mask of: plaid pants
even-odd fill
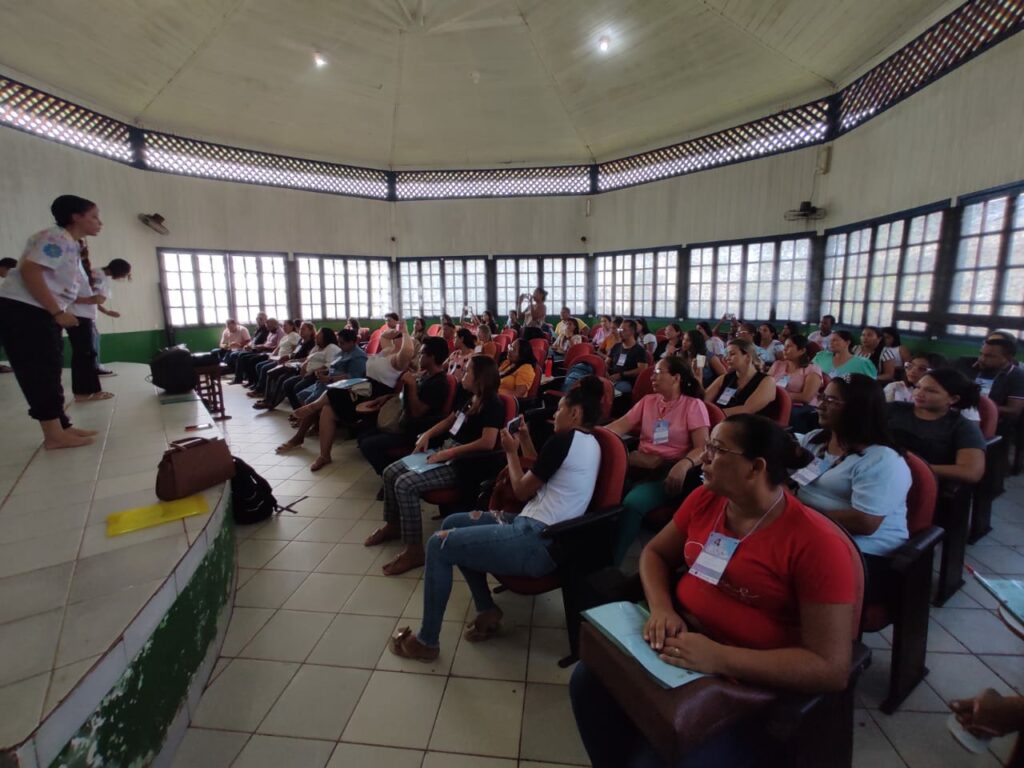
[[[386,522],[400,527],[402,541],[408,545],[421,544],[423,539],[420,496],[424,491],[457,486],[458,476],[456,469],[451,465],[445,465],[423,473],[418,473],[407,468],[401,459],[387,466],[382,476],[384,483],[384,518]]]

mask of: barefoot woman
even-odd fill
[[[61,381],[63,358],[63,329],[77,326],[77,318],[66,310],[78,294],[78,282],[85,279],[80,263],[80,239],[100,233],[102,225],[96,204],[79,197],[64,194],[55,200],[50,207],[57,226],[38,233],[30,239],[16,269],[10,271],[0,290],[0,336],[20,386],[29,404],[29,416],[39,421],[44,435],[44,446],[49,449],[88,445],[94,432],[72,428],[64,412],[64,394]]]

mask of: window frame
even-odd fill
[[[595,317],[601,315],[620,316],[624,318],[639,317],[650,320],[677,320],[680,299],[679,294],[685,284],[682,273],[686,259],[686,250],[680,243],[647,247],[596,252],[592,254],[594,281],[593,291]],[[674,252],[676,257],[674,299],[670,300],[672,313],[665,315],[657,315],[660,271],[665,268],[660,263],[660,255]],[[600,278],[605,272],[600,268],[602,258],[610,258],[612,277],[610,307],[603,305],[600,293],[603,287]],[[636,265],[636,255],[652,254],[651,283],[637,283],[639,270]],[[620,257],[630,256],[630,266],[626,271],[634,276],[630,282],[628,299],[623,299],[619,291],[624,288],[619,279],[621,274]],[[650,287],[651,313],[635,312],[637,303],[647,300],[637,295]],[[622,306],[617,302],[627,300],[630,312],[621,311]]]
[[[289,253],[277,251],[257,251],[229,249],[156,247],[161,298],[167,330],[198,328],[209,328],[221,326],[229,318],[237,319],[240,324],[247,324],[238,317],[238,307],[232,257],[237,256],[256,257],[258,266],[257,279],[257,289],[262,301],[267,293],[263,281],[262,257],[280,258],[284,263],[285,301],[288,318],[276,318],[282,321],[294,316],[290,292],[291,283]],[[195,323],[175,324],[171,323],[171,305],[164,258],[165,254],[189,255],[192,261],[195,299],[199,322]],[[209,255],[223,257],[225,267],[226,317],[215,323],[204,322],[206,310],[198,277],[200,273],[198,260],[200,255]]]
[[[489,259],[485,254],[458,256],[429,256],[399,257],[396,262],[395,277],[398,287],[398,305],[403,318],[424,317],[439,317],[443,314],[449,314],[456,323],[461,316],[463,306],[448,307],[448,264],[457,263],[461,265],[462,289],[464,301],[469,291],[466,268],[468,263],[478,261],[482,263],[483,290],[484,302],[488,300],[490,285],[489,277],[490,273]],[[421,267],[422,263],[437,263],[439,267],[439,296],[436,303],[440,310],[435,314],[424,310]],[[418,305],[413,312],[406,305],[405,295],[407,291],[402,278],[402,264],[416,264],[416,274],[417,284],[414,289],[408,289],[410,295],[419,295]],[[476,312],[482,312],[487,306],[473,307]]]
[[[374,299],[375,292],[374,277],[370,262],[385,263],[388,282],[386,293],[388,304],[393,302],[392,283],[394,279],[390,269],[391,257],[303,252],[293,252],[295,268],[293,273],[295,281],[295,291],[298,298],[298,307],[303,320],[315,322],[323,322],[339,320],[344,321],[352,315],[360,319],[383,319],[383,315],[393,310],[389,308],[379,315],[375,312]],[[320,284],[320,311],[323,316],[313,317],[306,317],[303,308],[302,295],[304,290],[308,290],[303,284],[303,273],[300,268],[300,259],[312,259],[318,261]],[[344,301],[345,317],[332,317],[327,312],[328,305],[334,306],[335,302],[327,302],[327,286],[325,266],[327,262],[344,264]],[[368,314],[353,314],[353,294],[361,292],[358,287],[353,287],[353,276],[349,268],[349,263],[364,262],[367,285],[365,304]]]

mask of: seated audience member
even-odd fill
[[[525,423],[515,436],[502,429],[501,442],[505,451],[510,484],[517,500],[527,502],[520,513],[512,516],[499,510],[477,511],[450,515],[428,541],[424,579],[423,620],[418,634],[406,626],[393,637],[390,647],[395,655],[423,660],[436,659],[439,653],[439,635],[453,580],[453,567],[459,567],[472,594],[477,614],[463,635],[470,643],[490,639],[498,633],[503,613],[494,601],[487,580],[487,572],[536,578],[549,574],[557,567],[549,552],[550,541],[541,537],[546,527],[583,516],[593,495],[601,458],[600,446],[591,431],[599,415],[602,390],[600,380],[590,376],[562,398],[555,414],[555,430],[538,454]],[[520,447],[524,458],[535,460],[531,469],[524,471],[520,459]]]
[[[815,356],[813,362],[825,373],[832,377],[838,377],[850,374],[860,374],[875,379],[878,374],[877,368],[869,359],[854,355],[851,350],[853,345],[853,336],[846,330],[833,330],[829,337],[829,349],[824,349]]]
[[[879,328],[872,326],[866,326],[861,332],[861,343],[853,351],[857,356],[870,360],[876,371],[876,380],[882,383],[886,383],[895,380],[898,362],[900,362],[898,350],[884,345],[882,333]]]
[[[653,393],[642,398],[622,417],[608,424],[607,428],[620,435],[637,434],[640,440],[638,449],[629,454],[629,463],[636,482],[623,499],[624,511],[620,519],[614,562],[620,564],[640,529],[645,513],[681,498],[699,482],[697,474],[689,475],[699,464],[710,426],[707,408],[699,396],[700,388],[685,361],[679,357],[669,357],[658,361],[654,366]]]
[[[448,359],[448,368],[447,373],[455,377],[457,381],[461,381],[464,375],[466,365],[475,352],[477,345],[477,338],[469,329],[461,328],[456,332],[454,346]]]
[[[255,365],[266,360],[284,337],[285,332],[276,318],[267,318],[266,327],[267,332],[262,342],[258,343],[254,341],[247,351],[243,351],[236,359],[235,366],[235,375],[230,384],[242,384],[255,379]]]
[[[423,344],[424,340],[428,338],[426,320],[422,317],[415,317],[413,321],[412,337],[416,343]]]
[[[287,399],[293,410],[303,406],[298,397],[298,392],[316,383],[318,371],[327,369],[329,365],[342,352],[337,343],[338,339],[333,329],[323,327],[316,334],[316,344],[314,348],[300,365],[295,375],[288,378],[281,385],[281,394]],[[266,410],[272,409],[277,403],[272,404],[266,403]]]
[[[1024,371],[1016,363],[1015,358],[1017,350],[1015,342],[1005,337],[992,334],[983,343],[977,361],[963,372],[979,386],[980,394],[989,397],[998,407],[1000,418],[1000,434],[1013,434],[1018,420],[1024,408]]]
[[[293,448],[301,446],[308,431],[316,424],[319,428],[321,453],[309,468],[314,473],[331,462],[331,446],[336,435],[338,421],[350,426],[355,422],[355,404],[364,398],[349,390],[327,388],[322,394],[294,411],[292,416],[298,423],[297,435],[277,448],[277,453],[283,453]],[[396,329],[384,331],[380,336],[381,350],[372,357],[364,358],[364,377],[368,379],[371,397],[379,397],[393,392],[401,374],[406,371],[412,361],[414,346],[410,336],[404,333],[400,324]]]
[[[560,311],[560,321],[556,324],[554,332],[555,336],[563,335],[565,331],[565,324],[571,319],[575,321],[578,334],[583,329],[590,328],[581,319],[572,317],[570,307],[563,307]]]
[[[505,329],[512,330],[518,335],[521,331],[522,325],[519,312],[515,309],[510,309],[508,313]]]
[[[642,551],[639,570],[650,615],[643,631],[644,638],[666,663],[759,686],[802,693],[840,691],[847,685],[851,660],[851,638],[854,633],[855,567],[844,534],[785,491],[789,470],[805,466],[809,458],[779,426],[765,418],[746,414],[733,416],[714,428],[701,460],[705,484],[690,494],[671,520]],[[582,661],[575,668],[569,685],[573,711],[586,750],[595,768],[663,765],[658,755],[626,713],[630,703],[617,700]],[[684,756],[676,765],[711,767],[759,766],[770,746],[760,741],[753,723],[742,720]],[[712,534],[738,544],[717,583],[697,577],[693,567]],[[677,582],[676,572],[683,566],[689,569]]]
[[[317,330],[313,324],[307,321],[299,324],[299,342],[292,354],[280,358],[277,365],[266,372],[265,382],[257,382],[256,391],[261,392],[263,396],[259,403],[265,408],[274,408],[284,397],[282,386],[286,380],[297,375],[297,371],[308,356],[316,347]]]
[[[279,343],[266,360],[260,361],[255,364],[250,382],[245,388],[249,389],[248,397],[261,397],[265,386],[267,373],[280,364],[282,359],[287,361],[294,352],[301,341],[297,321],[287,319],[282,322],[283,335]]]
[[[228,363],[229,368],[233,370],[235,359],[251,341],[251,337],[247,328],[239,323],[233,318],[228,318],[225,323],[225,327],[221,335],[218,351],[221,360]]]
[[[498,391],[520,398],[527,396],[537,375],[537,363],[532,345],[526,339],[517,339],[509,345],[506,358],[498,370],[500,382]]]
[[[784,344],[786,340],[796,335],[804,335],[800,324],[793,321],[789,321],[784,323],[779,333],[779,340]]]
[[[632,392],[634,382],[638,375],[647,368],[647,351],[637,340],[638,329],[634,320],[626,320],[621,323],[619,330],[620,341],[610,350],[606,371],[616,390],[624,394],[628,394]]]
[[[444,438],[443,447],[427,458],[427,464],[436,466],[423,473],[409,469],[402,459],[391,464],[384,470],[384,524],[366,539],[365,546],[373,546],[390,540],[401,539],[405,547],[395,558],[383,567],[384,575],[396,575],[420,566],[424,561],[420,496],[423,492],[436,489],[458,487],[468,479],[463,473],[467,473],[477,482],[481,480],[476,462],[448,462],[483,451],[492,451],[497,447],[499,430],[505,425],[505,406],[498,394],[498,375],[495,360],[480,355],[470,359],[462,385],[472,396],[463,408],[447,416],[420,436],[414,448],[414,453],[424,453],[435,439]]]
[[[657,346],[657,336],[651,331],[647,322],[642,316],[634,319],[637,330],[637,338],[639,342],[652,357]]]
[[[394,460],[394,452],[400,449],[407,453],[412,451],[418,436],[438,422],[445,414],[442,410],[448,394],[448,379],[443,366],[449,354],[443,339],[429,336],[420,347],[418,364],[419,376],[408,370],[401,374],[403,406],[403,415],[401,431],[385,431],[375,428],[358,437],[358,447],[377,475],[381,475],[386,467]],[[331,456],[331,445],[321,445],[321,455],[329,460]]]
[[[358,337],[360,329],[360,324],[357,318],[353,317],[349,317],[343,329],[349,329],[356,333],[357,337]]]
[[[704,336],[709,355],[720,358],[724,357],[725,353],[725,344],[723,340],[715,335],[709,323],[705,321],[697,322],[696,329]]]
[[[911,357],[911,353],[909,349],[903,345],[900,334],[896,328],[889,326],[881,329],[883,344],[886,348],[891,348],[896,350],[898,354],[897,367],[897,372],[900,365],[910,361]]]
[[[806,433],[817,426],[816,414],[818,402],[818,395],[823,381],[821,369],[811,362],[807,352],[808,339],[798,333],[787,338],[783,348],[783,358],[772,365],[769,374],[775,381],[776,385],[786,390],[792,402],[790,424],[797,433]]]
[[[653,352],[653,359],[656,361],[668,356],[679,354],[682,343],[682,331],[678,324],[673,322],[665,325],[663,329],[664,337],[662,340],[658,341]]]
[[[888,383],[883,390],[886,402],[912,403],[914,390],[921,378],[935,368],[946,367],[946,360],[940,355],[921,352],[912,355],[910,360],[903,365],[903,379]]]
[[[753,343],[745,339],[734,339],[727,345],[726,362],[727,373],[716,378],[706,390],[704,398],[705,402],[717,404],[726,415],[742,413],[759,413],[774,401],[776,394],[775,380],[759,370],[760,358]]]
[[[608,334],[604,338],[599,346],[595,346],[595,350],[607,359],[610,355],[612,349],[621,342],[620,329],[623,322],[623,318],[616,316],[612,318],[611,327]]]
[[[779,340],[777,331],[774,326],[768,323],[763,323],[757,326],[756,344],[758,353],[762,360],[765,367],[767,368],[771,366],[777,361],[783,359],[783,343]]]
[[[701,398],[703,398],[703,390],[713,382],[717,377],[726,373],[726,367],[721,357],[711,354],[706,345],[706,338],[699,330],[693,329],[682,334],[679,338],[680,348],[678,354],[689,363],[694,376],[701,387]],[[704,356],[703,366],[699,366],[699,356]]]
[[[456,348],[457,344],[456,334],[457,330],[454,324],[450,320],[447,322],[442,322],[442,337],[446,342],[450,352],[454,352]]]
[[[973,408],[978,404],[978,387],[952,368],[939,368],[923,375],[914,390],[913,403],[890,403],[888,424],[895,443],[904,450],[913,452],[926,461],[939,479],[969,484],[977,483],[984,473],[986,442],[977,423],[968,420],[960,413],[960,409]]]
[[[497,334],[499,331],[498,326],[491,312],[485,309],[481,313],[479,317],[479,325],[486,326],[492,336]]]
[[[836,320],[834,316],[828,314],[821,317],[819,328],[811,333],[808,337],[809,341],[817,344],[823,351],[831,349],[830,343],[830,339]]]
[[[559,323],[560,330],[556,335],[551,347],[551,356],[554,360],[559,361],[563,360],[568,349],[572,346],[583,342],[576,319],[571,317],[567,320]]]
[[[368,358],[364,349],[359,346],[357,332],[349,328],[343,328],[337,335],[339,351],[327,368],[321,368],[315,372],[315,383],[298,391],[298,400],[304,404],[311,402],[326,393],[328,384],[355,378],[365,378]]]
[[[801,486],[797,495],[802,502],[834,519],[849,531],[864,555],[868,573],[868,603],[884,599],[891,581],[888,559],[908,538],[906,497],[911,485],[910,469],[895,448],[886,424],[886,405],[881,392],[870,377],[852,373],[848,377],[832,379],[819,403],[819,429],[805,435],[800,442],[815,455],[815,462],[802,473],[795,473],[794,480]]]
[[[492,337],[492,333],[489,326],[485,322],[481,322],[477,328],[477,344],[473,351],[478,354],[483,354],[497,359],[497,347]]]
[[[601,346],[604,341],[612,332],[612,321],[610,316],[601,314],[598,318],[598,323],[591,334],[590,340],[596,350],[600,350]]]

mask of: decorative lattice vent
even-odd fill
[[[132,161],[132,149],[130,144],[128,127],[122,123],[31,87],[5,78],[0,78],[0,123],[70,146],[128,163]]]
[[[145,136],[144,160],[146,168],[185,175],[379,199],[387,199],[387,175],[383,171],[315,161],[224,146],[171,135],[146,131]]]
[[[814,102],[752,122],[678,144],[600,164],[598,168],[598,190],[604,191],[637,185],[661,179],[683,175],[736,162],[762,157],[817,143],[825,139],[827,132],[827,100]]]
[[[588,165],[537,168],[449,171],[444,170],[403,172],[397,174],[396,193],[399,200],[479,197],[503,197],[583,194],[589,192],[590,183]]]
[[[1009,34],[1020,29],[1024,22],[1024,0],[976,0],[962,6],[842,91],[838,131],[846,132],[910,95]]]

